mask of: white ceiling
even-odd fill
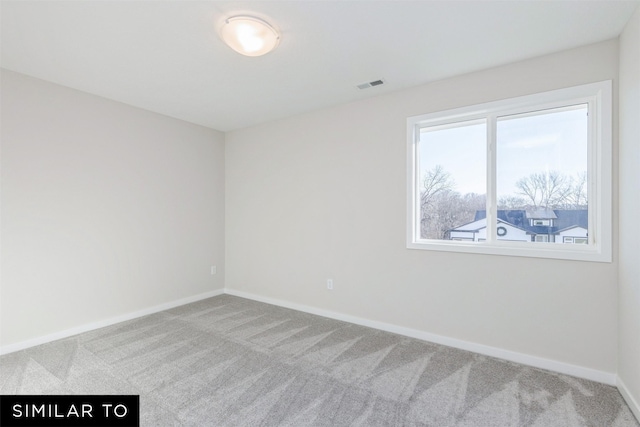
[[[1,67],[223,131],[227,131],[421,84],[448,77],[617,37],[640,1],[273,1],[56,1],[2,0]],[[225,46],[216,33],[225,17],[245,13],[264,18],[281,31],[281,42],[275,51],[263,57],[253,58],[241,56]],[[386,81],[385,85],[363,90],[357,90],[356,84],[380,78]]]

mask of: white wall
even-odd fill
[[[224,287],[224,135],[215,131],[8,71],[2,70],[2,226],[1,345],[8,345],[126,314]],[[210,276],[211,264],[218,264],[218,275]]]
[[[226,134],[226,289],[323,309],[581,366],[613,375],[616,371],[617,335],[617,253],[612,264],[409,250],[405,247],[406,117],[425,113],[609,79],[613,79],[616,90],[619,59],[615,40],[442,81],[386,95]],[[326,278],[334,279],[334,291],[326,290]]]
[[[619,344],[618,375],[622,382],[621,390],[629,402],[636,415],[640,420],[640,242],[637,238],[640,234],[640,8],[638,8],[620,38],[620,148],[619,179],[620,211],[619,215],[620,229],[619,251],[620,255],[619,268]]]

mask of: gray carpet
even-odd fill
[[[616,388],[397,335],[231,296],[224,295],[0,357],[0,394],[140,394],[142,426],[556,426],[639,427]]]

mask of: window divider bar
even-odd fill
[[[421,165],[419,152],[420,138],[420,127],[415,125],[414,130],[414,138],[413,153],[416,163],[416,173],[414,179],[416,191],[415,192],[415,216],[416,218],[414,235],[417,240],[421,237],[421,197],[420,190],[421,186],[420,177],[420,172]]]
[[[487,170],[486,199],[486,241],[490,244],[495,244],[497,232],[497,219],[496,172],[497,158],[496,147],[497,117],[494,113],[487,116],[486,130],[487,128]]]
[[[588,211],[588,241],[591,245],[598,243],[595,238],[598,234],[599,207],[598,202],[600,198],[595,195],[605,193],[600,190],[601,182],[601,177],[597,171],[602,170],[597,163],[597,159],[602,159],[603,155],[596,152],[602,148],[592,141],[600,131],[597,120],[593,118],[602,116],[601,112],[597,111],[599,104],[596,98],[591,98],[588,103],[588,124],[589,130],[587,133],[588,142],[587,165],[587,189]]]
[[[409,146],[409,161],[412,165],[413,174],[410,179],[411,181],[411,187],[410,194],[412,206],[410,210],[412,214],[408,220],[412,222],[412,228],[408,237],[409,241],[417,241],[420,237],[420,233],[421,223],[420,219],[421,215],[420,204],[420,189],[419,174],[420,168],[419,145],[419,127],[416,123],[411,126],[412,137]]]

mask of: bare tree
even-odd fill
[[[445,171],[441,165],[436,165],[434,168],[426,172],[423,181],[423,187],[421,191],[421,204],[423,205],[431,203],[434,197],[438,194],[444,191],[449,191],[454,188],[455,184],[449,173]]]
[[[588,187],[587,189],[588,177],[587,172],[582,172],[577,174],[575,178],[572,178],[572,184],[570,193],[567,199],[567,207],[574,209],[586,209],[588,205]]]
[[[436,165],[433,169],[426,171],[422,183],[420,207],[421,205],[421,236],[424,238],[438,238],[439,232],[441,228],[441,211],[438,207],[447,194],[452,192],[454,183],[449,173],[445,171],[441,165]]]
[[[477,211],[486,209],[486,194],[468,193],[461,197],[459,209],[459,218],[462,222],[454,225],[458,226],[467,222],[474,220]]]
[[[449,173],[439,165],[425,173],[421,195],[421,234],[422,238],[439,239],[444,239],[448,230],[473,220],[477,210],[485,209],[487,196],[473,193],[462,195],[454,190],[455,184]]]
[[[535,207],[544,207],[549,208],[560,207],[565,205],[572,192],[573,183],[571,178],[557,171],[552,171],[547,173],[534,173],[524,178],[522,178],[516,182],[517,194],[524,197],[527,203]]]
[[[521,209],[528,204],[525,198],[516,196],[510,195],[508,196],[503,196],[499,198],[498,203],[498,209]]]

